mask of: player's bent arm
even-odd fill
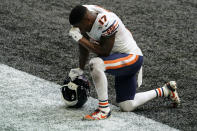
[[[99,43],[101,44],[96,44],[92,43],[84,37],[83,38],[79,40],[79,43],[88,50],[92,51],[92,52],[97,54],[99,56],[109,56],[114,44],[115,38],[115,32],[113,35],[109,36],[106,37],[102,36]]]
[[[79,65],[80,69],[84,70],[86,64],[88,60],[89,55],[89,51],[81,45],[79,43],[79,54],[80,52],[79,59]]]

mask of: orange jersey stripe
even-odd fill
[[[120,68],[134,64],[138,59],[140,57],[137,55],[134,60],[130,61],[131,62],[126,63],[116,66],[110,66],[106,67],[107,71],[109,69],[116,69]]]
[[[118,23],[119,25],[118,20],[114,26],[116,28],[118,25]]]
[[[112,60],[104,61],[104,64],[111,64],[122,61],[126,60],[132,57],[134,55],[132,54],[130,55],[126,56],[128,57],[121,58],[114,60]]]
[[[159,87],[158,89],[160,97],[161,95],[161,91]]]

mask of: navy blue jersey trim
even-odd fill
[[[116,20],[114,20],[113,24],[106,29],[107,30],[102,31],[103,34],[105,32],[109,29],[115,24]]]

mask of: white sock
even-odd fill
[[[130,100],[124,101],[119,103],[120,108],[124,111],[132,111],[138,107],[138,106],[142,105],[147,102],[157,97],[155,90],[151,90],[149,91],[138,93],[136,94],[134,100]]]
[[[102,59],[98,58],[94,58],[90,60],[91,75],[94,83],[94,87],[95,86],[99,101],[100,100],[108,100],[108,84],[106,76],[104,72],[105,70],[104,63]]]
[[[155,91],[157,95],[157,97],[167,97],[169,94],[169,90],[165,84],[163,87],[155,89]]]
[[[91,73],[93,80],[96,90],[98,97],[99,100],[107,100],[108,98],[108,87],[107,89],[108,84],[106,76],[104,72],[100,71],[96,71]]]

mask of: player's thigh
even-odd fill
[[[136,87],[137,87],[136,83],[136,79],[135,75],[131,76],[115,76],[115,83],[116,99],[117,103],[118,103],[128,100],[133,100],[135,96],[136,92]]]
[[[127,54],[115,53],[117,54],[113,54],[107,57],[100,57],[103,59],[105,67],[105,72],[110,74],[113,75],[117,76],[132,75],[137,73],[141,67],[143,62],[143,56],[135,55],[131,54]]]

